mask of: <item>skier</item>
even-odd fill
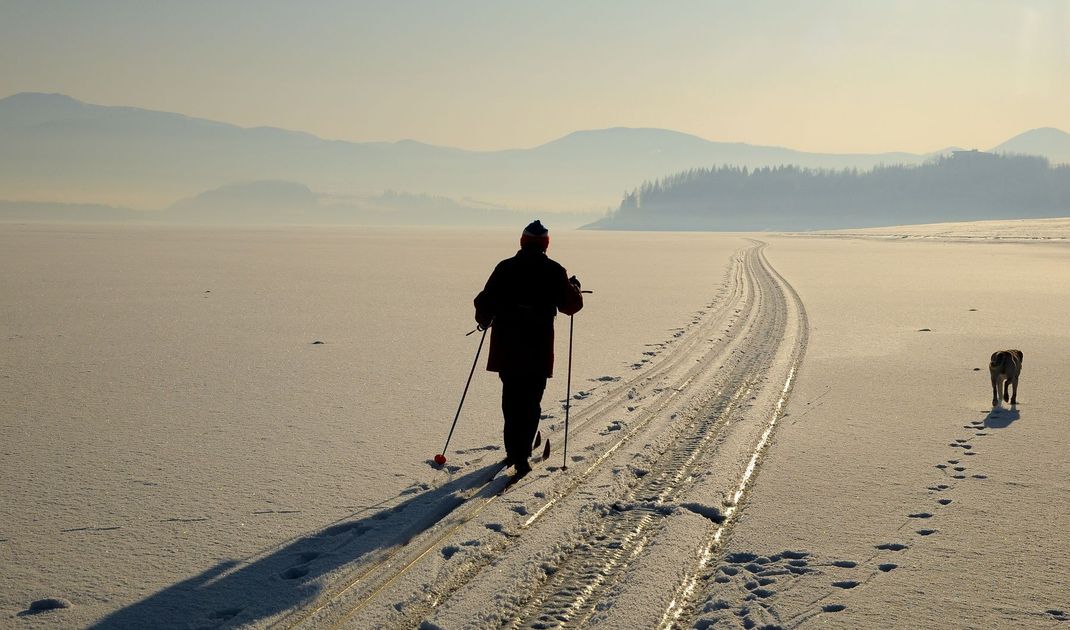
[[[513,465],[518,477],[530,471],[529,458],[541,414],[541,400],[547,381],[552,375],[554,356],[554,319],[558,311],[570,316],[584,307],[579,283],[575,276],[569,278],[564,268],[545,254],[550,241],[548,231],[538,219],[525,228],[520,239],[520,249],[515,256],[501,261],[494,270],[483,289],[474,300],[476,322],[482,330],[491,327],[491,342],[487,369],[498,373],[502,383],[502,409],[504,417],[504,443],[507,454],[507,465]]]

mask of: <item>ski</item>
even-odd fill
[[[534,465],[546,462],[550,457],[551,443],[548,437],[544,444],[544,448],[541,457],[534,457],[529,459],[529,470],[522,473],[514,472],[503,487],[497,494],[500,495],[504,494],[530,473],[534,469]]]

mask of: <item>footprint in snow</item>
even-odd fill
[[[50,598],[39,599],[34,601],[30,604],[29,608],[19,613],[19,616],[28,616],[63,609],[71,608],[73,605],[68,599],[57,597],[48,597]]]
[[[225,620],[233,618],[242,612],[244,608],[228,608],[215,611],[209,614],[208,617],[213,620]]]
[[[952,504],[952,499],[946,498],[942,498],[936,502],[943,506],[949,505],[951,502]]]
[[[843,581],[832,582],[832,586],[843,589],[848,590],[854,588],[860,584],[858,581],[852,580],[845,580]]]
[[[307,566],[296,566],[288,569],[280,574],[283,579],[290,580],[299,579],[309,574],[310,570]]]
[[[846,609],[846,606],[841,604],[827,604],[822,607],[822,611],[827,613],[831,613],[840,612]]]
[[[937,530],[929,529],[921,529],[916,532],[917,533],[922,536],[929,536],[937,532]]]
[[[877,566],[879,570],[886,573],[891,571],[898,567],[898,565],[893,563],[884,563]]]
[[[321,533],[325,536],[335,536],[348,534],[354,537],[359,537],[371,530],[369,527],[356,523],[344,523],[342,524],[329,527]]]
[[[880,550],[885,550],[896,551],[896,552],[908,549],[908,546],[903,544],[897,543],[884,543],[874,546]]]
[[[834,567],[845,568],[855,568],[857,565],[857,563],[852,561],[846,560],[838,560],[831,563]]]

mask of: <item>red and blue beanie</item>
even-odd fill
[[[525,228],[520,239],[521,248],[535,248],[544,251],[548,248],[549,242],[549,236],[547,228],[543,226],[539,220],[535,220]]]

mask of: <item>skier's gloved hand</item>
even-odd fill
[[[581,284],[577,277],[573,274],[568,280],[571,285],[575,287],[578,292],[581,288]]]

